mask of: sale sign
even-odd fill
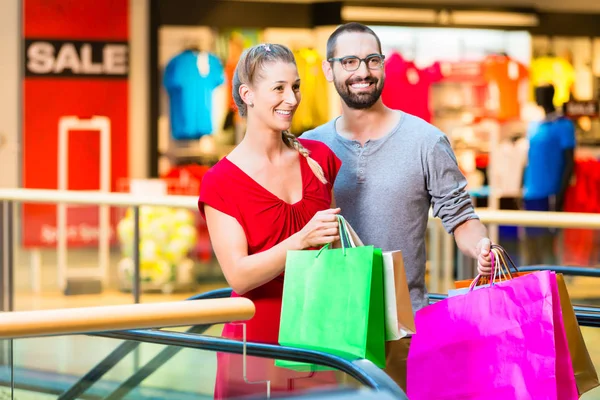
[[[28,188],[115,191],[117,179],[128,177],[128,83],[129,67],[128,0],[24,0],[24,55],[23,187]],[[59,222],[65,231],[68,246],[97,246],[101,226],[109,226],[112,238],[119,213],[108,214],[97,206],[61,206],[58,213],[55,204],[23,204],[22,242],[25,247],[54,247],[57,243],[57,227]]]

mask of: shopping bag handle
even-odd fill
[[[491,271],[490,278],[485,277],[479,273],[471,283],[469,287],[471,291],[479,284],[484,277],[490,280],[490,286],[494,286],[497,281],[503,281],[502,277],[508,277],[508,279],[513,279],[510,269],[510,267],[506,261],[505,257],[509,259],[509,257],[505,250],[500,245],[493,245],[490,252],[491,262]],[[514,263],[511,259],[513,268],[518,272]]]
[[[341,215],[338,215],[338,222],[340,226],[339,229],[340,234],[340,238],[344,237],[348,248],[355,247],[356,247],[356,244],[355,244],[349,231],[348,224],[347,220]]]
[[[355,247],[355,246],[348,232],[347,228],[347,224],[345,218],[340,215],[336,215],[337,219],[339,227],[338,227],[341,245],[343,251],[344,257],[346,254],[346,249],[351,247]],[[329,243],[323,246],[319,251],[316,256],[317,259],[323,250],[331,248]]]
[[[494,252],[490,252],[491,262],[490,286],[493,286],[495,281],[495,276],[497,271],[496,266],[496,258]],[[471,283],[469,287],[469,292],[474,290],[474,289],[478,284],[481,279],[482,279],[483,275],[480,274],[479,273]]]
[[[506,250],[500,245],[496,244],[492,244],[491,248],[497,250],[502,253],[502,256],[509,261],[509,270],[512,265],[514,272],[518,273],[519,271],[516,265]]]

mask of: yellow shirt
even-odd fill
[[[557,57],[541,57],[534,60],[531,65],[530,77],[533,88],[542,84],[551,84],[555,87],[554,106],[560,107],[569,100],[571,88],[575,80],[575,72],[573,67],[568,61],[563,58]]]
[[[328,83],[321,68],[322,60],[317,51],[310,49],[303,49],[295,52],[295,56],[301,83],[300,87],[301,101],[292,121],[292,132],[298,135],[305,131],[316,127],[327,122],[329,118],[328,87]]]

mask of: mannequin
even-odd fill
[[[564,162],[559,189],[555,196],[555,211],[563,211],[565,194],[570,182],[574,169],[574,147],[571,148],[564,148],[562,152],[563,156]],[[553,85],[549,84],[536,87],[535,91],[536,103],[544,109],[545,117],[544,121],[555,121],[560,118],[556,110],[553,100],[555,96],[555,90]],[[571,132],[567,132],[563,133],[568,136]]]
[[[531,124],[528,134],[529,141],[528,162],[524,176],[524,205],[526,210],[535,211],[559,211],[563,209],[565,194],[568,187],[574,167],[575,129],[572,122],[558,113],[553,102],[555,91],[553,85],[543,85],[535,88],[536,103],[544,110],[545,117],[542,121]],[[553,243],[555,234],[554,230],[543,228],[525,228],[524,255],[525,265],[546,264],[555,264],[555,260]]]

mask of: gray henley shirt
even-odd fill
[[[301,138],[317,140],[327,144],[343,163],[334,184],[334,192],[337,205],[365,244],[373,245],[387,251],[402,250],[412,304],[414,313],[428,304],[425,276],[426,257],[425,240],[429,209],[433,207],[433,215],[440,218],[447,232],[452,233],[456,227],[467,220],[477,218],[470,197],[465,190],[466,180],[458,167],[456,159],[448,139],[439,129],[419,118],[403,112],[400,121],[388,135],[376,140],[368,140],[363,147],[359,142],[346,139],[336,132],[334,120],[303,134]]]

